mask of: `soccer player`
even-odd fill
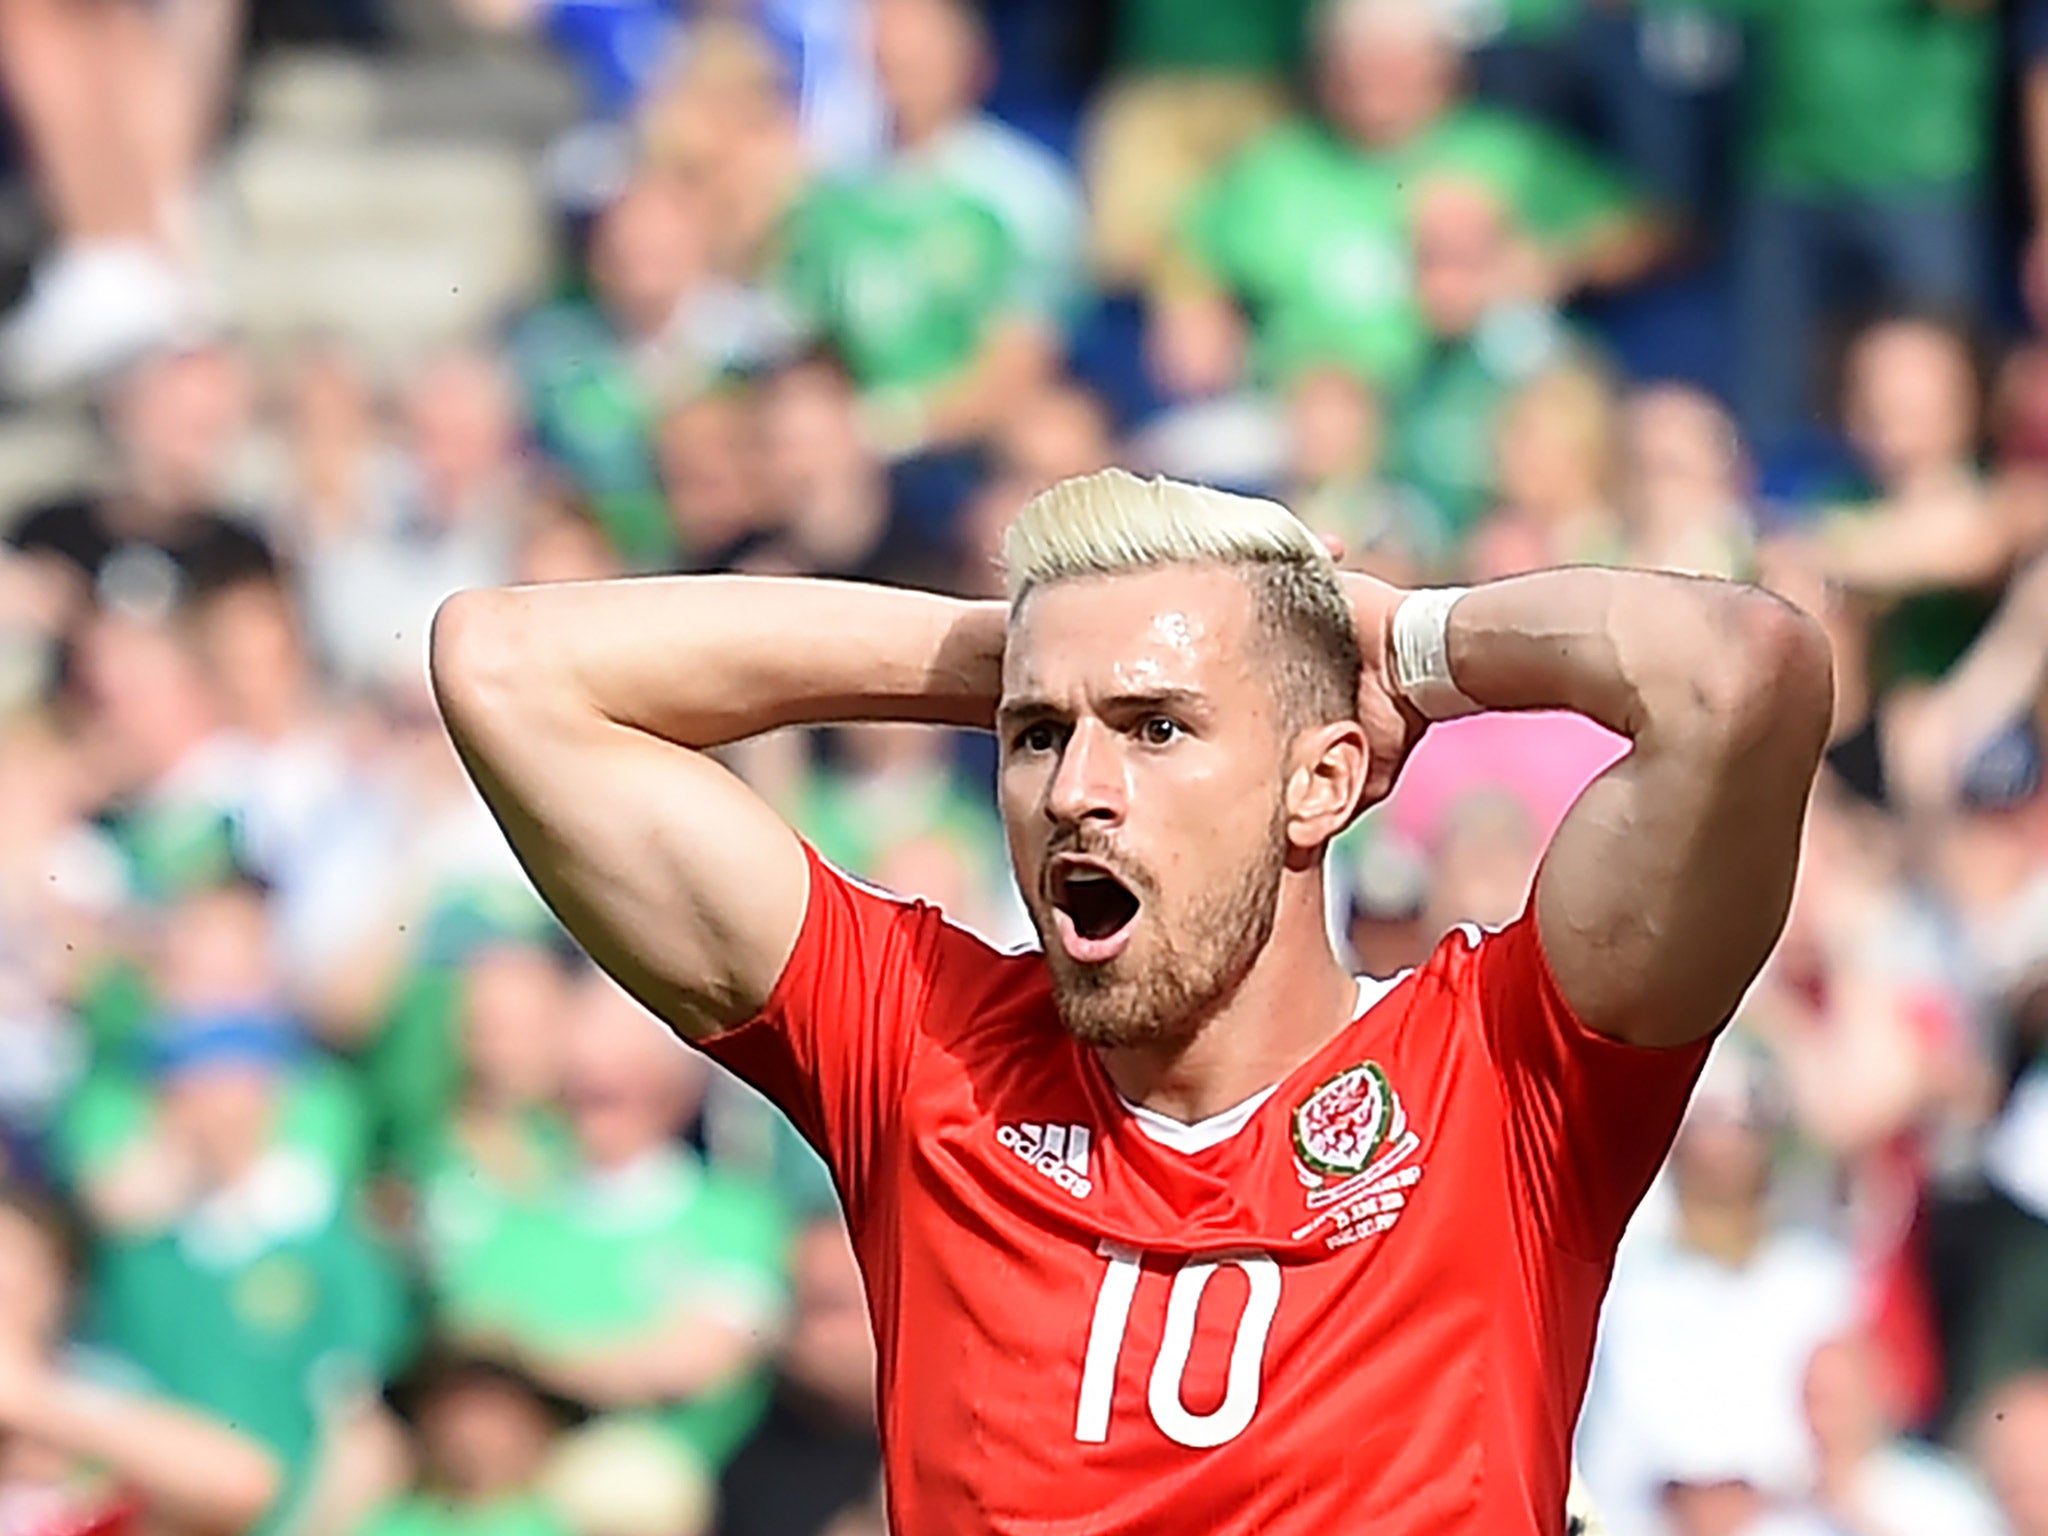
[[[467,593],[441,610],[432,647],[436,688],[459,749],[540,887],[591,953],[659,1016],[781,1104],[830,1162],[852,1225],[876,1328],[892,1527],[900,1536],[1371,1532],[1375,1536],[1553,1536],[1564,1528],[1570,1440],[1615,1243],[1668,1146],[1705,1052],[1780,932],[1832,696],[1827,647],[1808,618],[1753,588],[1670,576],[1579,568],[1412,594],[1340,573],[1304,527],[1279,505],[1111,471],[1058,484],[1026,507],[1007,538],[1008,605],[801,579],[676,578]],[[1576,709],[1631,739],[1633,749],[1584,793],[1550,846],[1527,914],[1498,932],[1454,931],[1415,972],[1380,981],[1349,976],[1329,940],[1322,871],[1329,840],[1388,787],[1427,720],[1473,709]],[[874,718],[996,728],[1010,855],[1043,949],[1002,953],[929,907],[872,890],[827,865],[707,751],[777,726]]]

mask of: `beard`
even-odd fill
[[[1196,892],[1179,912],[1169,911],[1150,875],[1118,859],[1111,867],[1142,901],[1138,919],[1146,927],[1120,956],[1099,966],[1073,962],[1059,942],[1050,907],[1042,895],[1033,897],[1029,910],[1051,972],[1055,1004],[1070,1035],[1096,1048],[1170,1044],[1192,1038],[1215,1005],[1238,986],[1272,935],[1286,856],[1282,814],[1277,809],[1272,834],[1253,857],[1216,883]],[[1083,843],[1072,850],[1109,858],[1108,852]]]

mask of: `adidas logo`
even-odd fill
[[[1078,1198],[1086,1198],[1094,1188],[1089,1174],[1091,1133],[1086,1125],[1023,1123],[998,1127],[996,1141],[1064,1190]]]

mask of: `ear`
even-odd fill
[[[1370,753],[1363,727],[1356,720],[1333,722],[1299,732],[1291,747],[1283,800],[1290,845],[1303,850],[1318,849],[1345,828],[1355,816],[1370,767]]]

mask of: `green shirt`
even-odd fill
[[[444,1316],[455,1333],[505,1336],[540,1352],[598,1349],[647,1334],[685,1307],[699,1307],[740,1327],[768,1329],[778,1322],[785,1303],[787,1231],[782,1213],[768,1192],[707,1170],[687,1152],[666,1150],[607,1178],[576,1178],[542,1201],[501,1201],[464,1240],[459,1257],[437,1252],[438,1271],[429,1278]],[[720,1466],[742,1443],[767,1403],[768,1378],[762,1370],[731,1386],[659,1411],[660,1422],[709,1465]]]
[[[1411,489],[1433,512],[1454,548],[1465,540],[1489,510],[1495,497],[1495,445],[1502,410],[1518,389],[1560,356],[1566,339],[1556,315],[1543,309],[1514,309],[1491,315],[1471,337],[1441,341],[1430,347],[1409,385],[1390,403],[1385,469],[1388,478]]]
[[[1290,74],[1299,66],[1304,48],[1309,0],[1130,0],[1116,8],[1116,55],[1121,68],[1137,71],[1191,71],[1279,76]]]
[[[1773,190],[1800,194],[1903,191],[1975,183],[1987,169],[1996,85],[1997,16],[1994,7],[1946,0],[1704,0],[1752,21],[1757,45],[1750,67],[1750,166],[1758,181]],[[1663,5],[1699,5],[1703,0],[1653,0]]]
[[[1631,205],[1621,180],[1568,141],[1514,117],[1474,105],[1456,109],[1395,152],[1367,153],[1318,122],[1298,121],[1275,129],[1236,158],[1196,197],[1187,231],[1190,255],[1245,306],[1255,329],[1255,367],[1267,381],[1283,381],[1312,365],[1335,363],[1397,388],[1421,367],[1427,339],[1413,303],[1408,224],[1410,201],[1417,187],[1440,172],[1467,176],[1491,185],[1524,227],[1541,242],[1562,246],[1577,242]]]
[[[1869,667],[1873,686],[1882,693],[1900,684],[1939,681],[1960,661],[1988,625],[1999,603],[1996,585],[1986,589],[1940,588],[1907,593],[1886,603],[1873,622],[1870,634]],[[1878,515],[1878,499],[1869,484],[1853,479],[1839,488],[1823,517],[1836,525]]]
[[[653,570],[672,563],[678,544],[659,481],[653,444],[657,413],[653,393],[637,375],[604,317],[588,302],[566,301],[536,311],[515,332],[512,348],[526,389],[529,411],[540,446],[570,477],[621,559],[633,570]]]
[[[997,321],[1019,308],[1020,252],[996,214],[931,171],[899,164],[873,180],[825,182],[805,197],[791,215],[779,269],[779,286],[802,324],[840,352],[863,390],[920,390],[947,383],[970,365]]]
[[[337,1189],[298,1167],[271,1160],[232,1199],[215,1198],[167,1233],[145,1239],[103,1241],[95,1257],[89,1294],[89,1336],[134,1362],[157,1388],[265,1442],[287,1466],[289,1487],[299,1482],[316,1457],[325,1416],[357,1392],[372,1390],[395,1371],[408,1341],[409,1322],[402,1280],[388,1252],[371,1237]]]
[[[383,1507],[358,1529],[353,1536],[574,1536],[568,1524],[552,1506],[537,1496],[521,1495],[482,1505],[458,1504],[423,1492],[409,1494]]]

